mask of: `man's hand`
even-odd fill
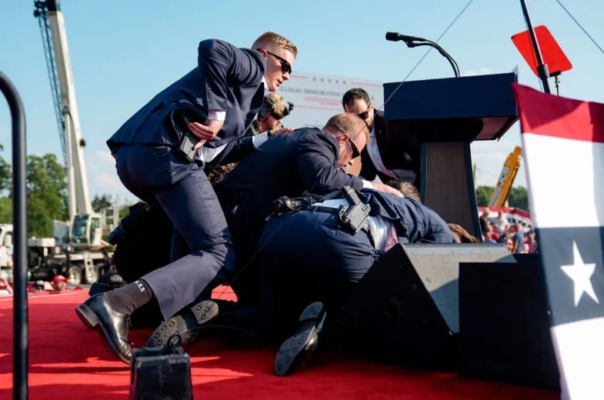
[[[372,182],[372,184],[375,188],[377,190],[382,192],[391,194],[395,195],[399,197],[404,197],[401,193],[400,191],[382,183],[374,182]]]
[[[277,129],[270,131],[270,136],[274,136],[279,135],[284,133],[288,133],[294,131],[294,129],[292,128],[279,128],[281,129]]]
[[[189,131],[201,140],[195,145],[194,150],[198,149],[202,146],[208,141],[213,139],[218,133],[222,128],[224,121],[212,120],[207,120],[202,124],[196,122],[188,124]]]

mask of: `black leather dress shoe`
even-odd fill
[[[162,347],[166,345],[173,334],[178,333],[181,338],[181,346],[185,347],[193,341],[194,341],[200,327],[216,317],[219,313],[219,306],[214,300],[205,300],[197,303],[190,307],[183,310],[176,315],[161,323],[150,336],[146,343],[145,347]]]
[[[132,356],[132,349],[128,341],[129,323],[129,316],[115,311],[109,306],[103,295],[98,295],[90,298],[76,308],[76,313],[80,319],[87,327],[97,329],[100,335],[105,348],[125,363],[130,364]]]
[[[287,375],[291,373],[299,366],[303,365],[310,355],[317,347],[319,340],[319,335],[323,327],[326,316],[326,312],[323,303],[319,302],[314,302],[306,307],[299,318],[300,324],[298,331],[292,336],[283,342],[276,356],[275,361],[274,371],[276,375],[281,376]]]

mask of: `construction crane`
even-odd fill
[[[498,180],[494,191],[489,203],[489,207],[503,207],[509,195],[511,188],[521,164],[521,157],[522,149],[520,146],[516,146],[513,152],[509,154],[509,155],[505,162]]]
[[[43,250],[43,261],[38,266],[30,267],[32,274],[47,274],[50,272],[67,271],[72,283],[93,283],[109,267],[112,251],[102,239],[103,219],[101,214],[93,212],[90,200],[83,151],[85,144],[81,136],[79,116],[77,107],[64,18],[59,5],[59,0],[34,1],[35,10],[34,15],[38,20],[40,27],[53,100],[67,176],[69,221],[60,225],[66,229],[59,234],[55,228],[55,238],[61,239],[64,251],[48,257],[46,252],[54,238],[33,244],[33,249]]]
[[[99,245],[101,241],[101,215],[93,212],[90,200],[83,151],[85,143],[81,136],[79,116],[77,106],[63,14],[60,9],[59,0],[34,1],[35,8],[34,15],[39,21],[55,110],[66,171],[68,192],[69,234],[69,244],[76,247],[87,247]]]

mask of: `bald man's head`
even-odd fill
[[[327,133],[335,137],[339,147],[339,156],[338,163],[340,168],[345,169],[351,165],[353,159],[359,156],[361,151],[365,148],[370,138],[369,128],[365,122],[355,114],[349,113],[341,113],[330,118],[323,129]]]

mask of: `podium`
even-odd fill
[[[511,86],[517,82],[517,73],[508,73],[417,81],[384,83],[384,96],[386,100],[384,112],[388,127],[388,140],[390,146],[404,146],[410,143],[418,143],[419,169],[419,188],[423,203],[436,211],[448,222],[461,225],[472,235],[481,238],[474,185],[470,147],[473,140],[499,140],[518,118],[516,105]]]

